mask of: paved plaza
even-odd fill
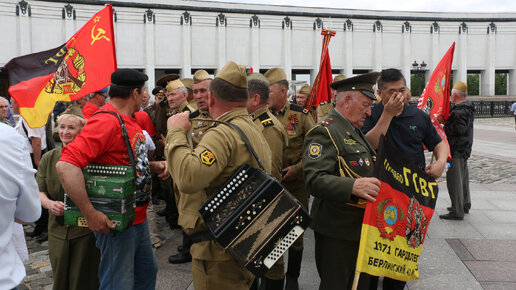
[[[450,202],[444,177],[439,179],[439,195],[434,216],[431,222],[420,260],[420,280],[408,282],[408,289],[516,289],[516,247],[516,132],[513,118],[497,118],[493,119],[476,119],[473,152],[469,162],[472,203],[471,211],[463,221],[440,220],[438,215],[445,213]],[[163,218],[158,219],[161,232],[167,239],[163,246],[155,252],[159,268],[157,289],[193,289],[191,282],[190,264],[172,265],[167,262],[168,256],[176,253],[176,249],[181,241],[180,231],[168,229]],[[28,237],[30,260],[26,262],[27,276],[19,289],[51,289],[51,272],[48,256],[48,242],[40,244]],[[305,247],[300,284],[301,289],[318,289],[319,279],[315,265],[313,231],[309,230],[305,236]],[[29,232],[32,226],[26,226]]]

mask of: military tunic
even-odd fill
[[[217,190],[233,173],[239,166],[246,162],[257,168],[258,164],[237,131],[231,127],[223,124],[219,124],[209,129],[198,145],[192,150],[188,144],[185,129],[177,127],[169,130],[167,137],[166,153],[168,167],[180,191],[185,194],[203,192],[203,201]],[[215,241],[211,240],[193,244],[190,250],[193,258],[192,267],[195,289],[248,289],[254,279],[253,275],[242,266]],[[270,173],[271,169],[271,152],[262,134],[257,133],[259,130],[249,117],[246,108],[238,108],[227,112],[216,119],[220,121],[230,122],[236,125],[244,132],[263,163],[266,171]]]
[[[308,190],[315,198],[311,207],[312,222],[311,226],[316,233],[316,263],[321,279],[320,289],[350,289],[353,278],[364,212],[364,208],[358,206],[359,199],[351,192],[357,176],[364,177],[369,177],[373,176],[375,152],[359,129],[355,128],[341,113],[334,108],[325,118],[308,133],[305,139],[303,151],[303,168]],[[366,285],[369,277],[361,275],[360,289]],[[346,176],[341,178],[340,171],[341,167]]]
[[[317,112],[318,120],[322,120],[335,106],[335,105],[333,102],[329,101],[325,102],[320,103],[317,109]]]
[[[100,259],[100,253],[95,244],[96,240],[92,232],[87,228],[64,225],[64,220],[62,216],[58,217],[49,212],[48,231],[50,261],[53,272],[53,289],[95,289],[99,287],[98,271],[98,267]],[[56,163],[60,160],[62,148],[56,148],[43,155],[37,173],[36,178],[40,192],[46,193],[49,198],[54,201],[64,201],[64,194],[56,168]]]
[[[197,110],[198,109],[197,104],[194,98],[190,99],[192,100],[187,101],[189,106],[195,110]]]

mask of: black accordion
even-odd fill
[[[226,183],[205,202],[199,210],[206,224],[218,243],[230,253],[244,266],[256,276],[263,276],[303,232],[309,226],[311,219],[309,215],[299,202],[288,192],[284,189],[278,181],[261,170],[252,167],[247,164],[240,166]]]

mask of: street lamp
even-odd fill
[[[422,92],[421,87],[421,81],[420,76],[422,76],[423,82],[424,84],[425,76],[424,78],[425,73],[425,69],[427,65],[423,60],[420,65],[419,63],[418,65],[416,59],[412,65],[414,73],[418,79],[418,92],[420,97]]]

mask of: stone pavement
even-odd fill
[[[516,289],[516,247],[516,131],[514,127],[514,118],[479,119],[475,120],[475,138],[472,156],[469,160],[472,206],[471,212],[461,221],[440,220],[438,215],[445,213],[450,202],[444,177],[438,180],[440,190],[435,213],[430,225],[420,261],[420,280],[408,282],[408,289]],[[170,265],[167,260],[168,256],[177,252],[176,248],[181,242],[181,231],[168,229],[163,218],[158,218],[158,224],[161,232],[167,239],[163,246],[155,252],[159,267],[157,289],[193,289],[191,282],[190,263],[181,265]],[[48,243],[40,244],[28,238],[30,259],[26,264],[27,276],[19,289],[51,289],[51,272],[48,260]],[[318,289],[319,279],[315,264],[313,231],[308,230],[305,236],[305,247],[300,284],[300,289]],[[26,226],[28,232],[31,226]]]

